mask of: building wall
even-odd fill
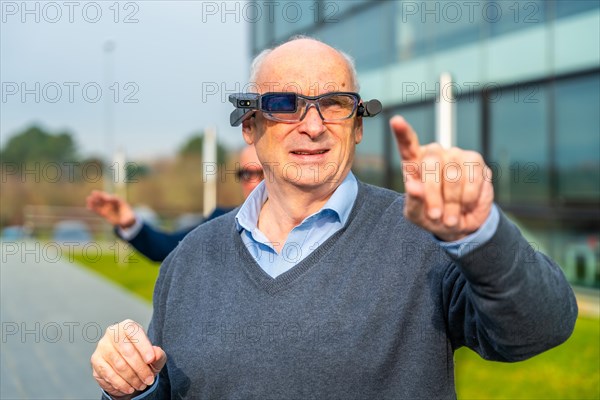
[[[313,36],[349,53],[355,58],[363,99],[379,98],[384,106],[383,116],[365,120],[365,137],[358,147],[354,170],[362,180],[403,191],[400,160],[386,121],[393,115],[401,114],[413,125],[423,143],[434,141],[437,99],[450,93],[455,97],[456,141],[458,146],[479,151],[492,168],[497,203],[521,225],[532,242],[559,261],[571,281],[577,285],[600,287],[600,4],[597,0],[470,1],[277,1],[268,14],[253,21],[252,49],[255,54],[296,34]],[[441,72],[449,72],[454,80],[452,86],[442,87],[438,83]],[[265,2],[250,2],[266,11]]]

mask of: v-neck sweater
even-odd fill
[[[453,351],[466,345],[488,360],[521,361],[561,343],[570,336],[578,312],[574,296],[558,265],[532,248],[512,223],[502,215],[494,237],[461,258],[448,255],[430,235],[403,217],[404,195],[359,182],[359,193],[346,225],[290,270],[273,279],[253,260],[235,227],[234,211],[204,224],[189,234],[162,264],[154,295],[154,312],[148,335],[153,343],[165,349],[168,359],[157,384],[144,399],[192,398],[247,399],[312,399],[455,398]]]

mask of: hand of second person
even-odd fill
[[[118,226],[122,228],[127,228],[131,226],[135,223],[135,215],[131,206],[125,201],[119,197],[105,192],[94,190],[86,199],[86,205],[88,209],[99,215],[112,225]]]

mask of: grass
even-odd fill
[[[74,260],[85,267],[99,274],[136,294],[149,302],[152,301],[153,290],[158,274],[160,263],[151,261],[136,251],[131,246],[125,245],[116,242],[109,245],[111,246],[103,246],[103,251],[90,254],[78,251],[72,254]]]
[[[568,341],[560,346],[524,362],[510,364],[485,361],[472,351],[464,348],[455,353],[456,385],[458,399],[600,399],[600,319],[580,317],[577,321],[574,333]],[[148,301],[152,299],[153,288],[157,277],[159,264],[150,261],[128,247],[111,245],[112,253],[108,251],[97,257],[91,257],[78,254],[73,257],[82,265],[100,274],[142,297]]]
[[[455,375],[458,399],[600,399],[600,319],[579,317],[573,335],[562,345],[526,361],[511,364],[486,361],[469,349],[460,349],[455,354]]]

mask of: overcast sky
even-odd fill
[[[221,2],[175,1],[143,1],[123,2],[103,1],[41,2],[1,1],[2,16],[0,38],[0,69],[2,88],[0,123],[2,145],[13,135],[34,123],[52,131],[67,130],[73,134],[82,155],[106,155],[110,147],[123,148],[130,159],[145,159],[171,155],[191,134],[209,126],[216,126],[220,141],[233,149],[243,144],[239,128],[230,128],[228,122],[232,106],[227,101],[227,94],[243,87],[247,80],[249,60],[249,26],[243,19],[243,2],[238,3],[239,13],[221,13]],[[112,51],[105,49],[107,42],[115,43]],[[110,141],[111,120],[115,137]],[[229,2],[229,7],[234,10],[236,5]]]

